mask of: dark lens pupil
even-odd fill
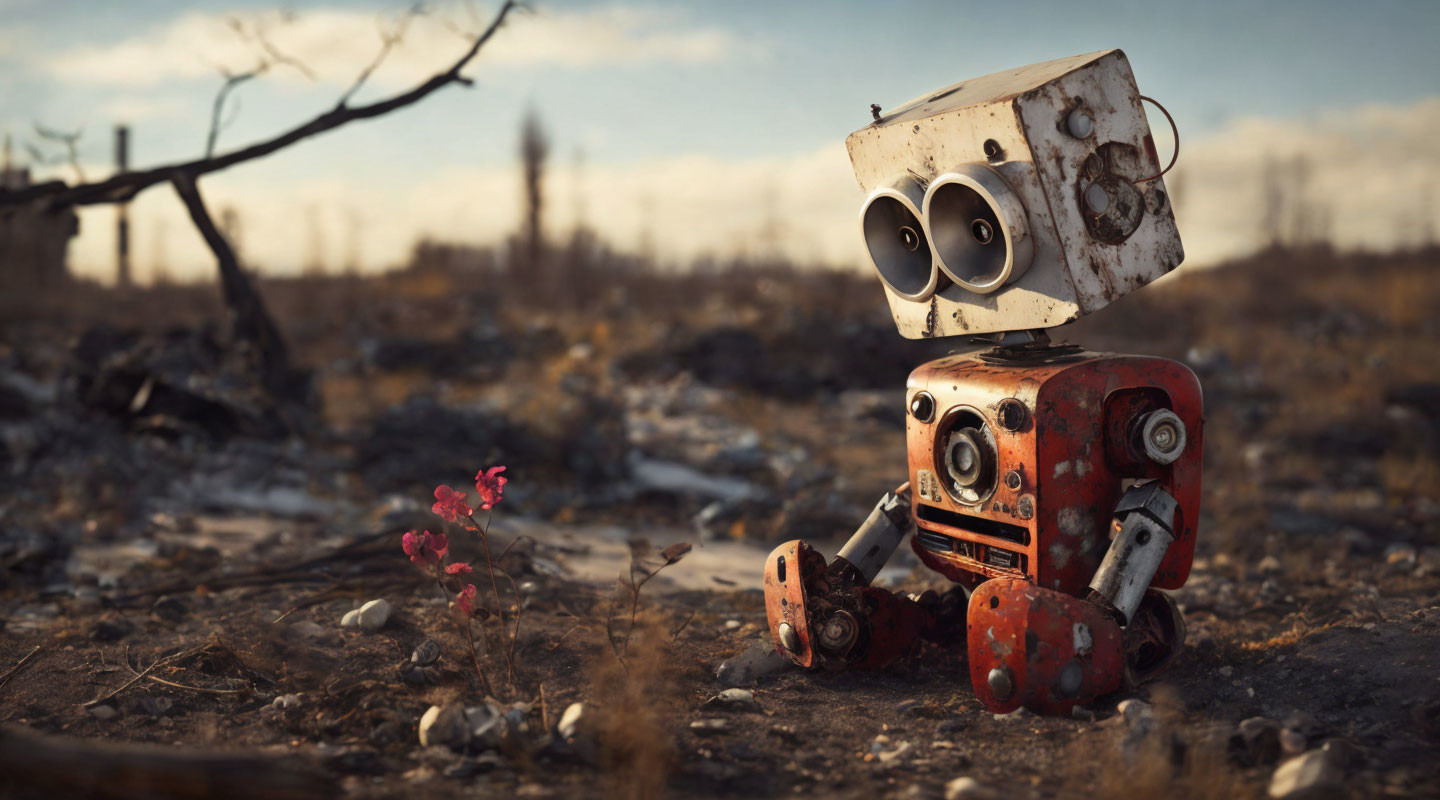
[[[913,251],[918,248],[919,241],[918,234],[911,228],[906,226],[900,228],[899,232],[902,245],[908,250]]]
[[[990,225],[984,220],[976,220],[972,225],[972,233],[975,239],[981,244],[987,244],[993,239],[993,231]]]

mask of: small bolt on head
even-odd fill
[[[1082,105],[1071,110],[1066,119],[1066,128],[1068,133],[1075,138],[1080,139],[1088,138],[1093,129],[1093,120]]]

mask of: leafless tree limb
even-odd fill
[[[470,45],[450,67],[407,90],[372,103],[358,106],[338,106],[272,138],[221,155],[161,166],[146,170],[120,173],[103,180],[70,186],[57,182],[44,183],[18,190],[0,191],[0,207],[45,200],[52,208],[128,201],[141,192],[157,184],[173,180],[176,175],[183,173],[192,179],[273,153],[297,142],[359,120],[377,117],[415,103],[439,89],[452,84],[471,86],[474,82],[462,73],[518,6],[517,0],[506,0],[488,26],[471,40]]]
[[[212,158],[219,134],[225,126],[222,122],[222,114],[227,100],[231,92],[242,84],[259,76],[268,69],[268,64],[263,62],[255,68],[247,72],[235,74],[223,73],[225,79],[213,102],[210,125],[207,137],[205,152],[205,158]]]
[[[36,121],[34,128],[37,136],[44,140],[57,143],[65,148],[67,163],[75,173],[78,181],[83,183],[85,179],[84,172],[80,165],[78,155],[78,142],[83,135],[83,129],[78,129],[72,132],[62,131],[46,127]],[[30,155],[35,156],[42,155],[37,148],[29,147]]]
[[[390,29],[386,30],[383,19],[377,20],[377,27],[381,40],[381,47],[372,61],[362,70],[353,84],[341,96],[337,102],[337,108],[345,108],[349,101],[363,86],[384,61],[392,50],[404,37],[412,20],[423,11],[423,5],[416,3],[410,7]]]

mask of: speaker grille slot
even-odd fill
[[[953,552],[954,546],[954,541],[951,537],[922,529],[917,529],[915,536],[921,547],[933,552],[948,553]]]
[[[1022,545],[1028,545],[1030,538],[1029,530],[1021,526],[996,521],[957,513],[921,503],[917,507],[917,515],[920,520],[936,523],[956,528],[966,532],[1000,539]]]

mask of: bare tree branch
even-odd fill
[[[49,128],[36,121],[33,125],[37,135],[44,140],[58,143],[65,148],[67,163],[75,173],[79,182],[83,183],[85,179],[84,172],[80,165],[78,155],[78,141],[83,135],[83,129],[78,129],[72,132],[67,132]],[[37,147],[30,146],[26,148],[33,157],[42,155]]]
[[[253,70],[237,74],[224,74],[225,79],[213,102],[210,125],[204,153],[206,158],[212,158],[219,134],[225,125],[222,121],[222,114],[227,100],[231,92],[240,85],[260,75],[268,68],[268,64],[262,63]]]
[[[409,105],[450,84],[473,85],[473,80],[461,74],[517,7],[517,0],[506,0],[487,28],[474,38],[467,49],[450,67],[408,90],[369,104],[354,107],[338,106],[273,138],[221,155],[157,167],[148,170],[120,173],[104,180],[70,186],[56,182],[37,185],[18,190],[0,191],[0,206],[23,204],[44,199],[52,208],[128,201],[142,191],[162,182],[172,181],[177,174],[183,173],[192,179],[270,154],[304,139],[335,129],[351,122],[380,116]]]
[[[212,104],[211,120],[204,155],[207,159],[213,157],[219,134],[230,124],[222,117],[229,95],[242,84],[268,72],[272,66],[279,65],[289,66],[301,72],[312,81],[316,79],[315,73],[303,62],[280,51],[269,39],[265,31],[258,23],[250,31],[242,19],[233,16],[227,18],[226,23],[240,38],[255,44],[261,52],[255,67],[248,71],[240,73],[232,73],[222,68],[220,72],[224,80]]]
[[[393,28],[387,31],[383,25],[383,20],[377,20],[377,26],[381,41],[381,47],[373,60],[363,69],[349,89],[340,96],[336,108],[344,108],[355,93],[359,91],[373,73],[383,62],[392,50],[404,37],[410,24],[423,10],[423,6],[417,2],[409,8],[406,13],[402,15]]]

